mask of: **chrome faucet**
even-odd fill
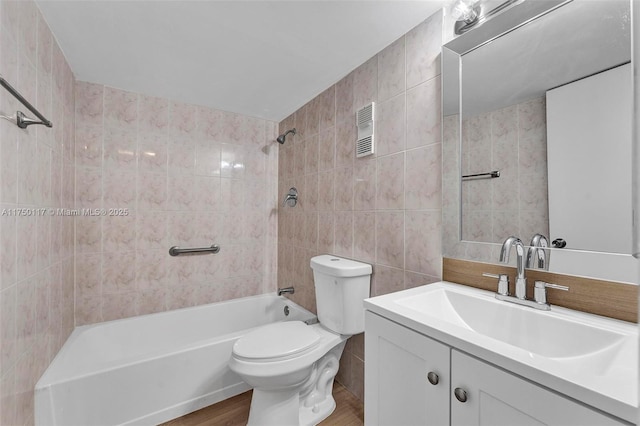
[[[526,268],[534,268],[548,270],[549,266],[549,249],[548,251],[549,244],[547,238],[541,234],[535,234],[531,240],[527,255]]]
[[[514,236],[510,236],[503,243],[500,254],[500,262],[508,264],[510,252],[512,247],[515,247],[517,258],[517,272],[515,288],[515,297],[523,301],[526,297],[526,284],[524,258],[524,246],[521,240]]]
[[[544,310],[549,310],[550,306],[547,300],[546,289],[550,288],[567,291],[568,287],[556,284],[548,283],[541,281],[536,281],[534,288],[534,300],[526,299],[526,284],[524,254],[524,246],[521,240],[515,236],[511,236],[503,242],[500,254],[500,262],[508,264],[511,248],[515,247],[517,258],[517,272],[515,290],[515,296],[510,296],[508,292],[508,278],[506,274],[483,274],[483,276],[498,278],[498,291],[495,295],[496,299]],[[548,266],[548,256],[544,253],[548,243],[546,238],[540,234],[536,234],[533,239],[531,244],[534,251],[529,250],[527,258],[527,265],[530,265],[532,261],[537,255],[539,267],[543,267]]]
[[[281,296],[283,294],[294,294],[294,287],[288,287],[284,288],[278,288],[277,292],[278,296]]]

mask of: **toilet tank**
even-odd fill
[[[371,265],[330,255],[322,255],[311,258],[310,265],[313,270],[318,320],[325,327],[337,333],[345,335],[353,335],[364,331],[364,314],[363,299],[370,297],[370,279],[372,271]]]

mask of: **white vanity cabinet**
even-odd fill
[[[616,419],[539,385],[487,363],[376,314],[366,310],[365,337],[365,422],[366,426],[463,425],[506,425],[510,426],[531,425],[626,425],[630,424]],[[428,373],[435,373],[438,377],[436,385],[430,382]]]
[[[568,398],[464,353],[451,349],[451,425],[501,425],[518,426],[551,425],[601,426],[628,425]],[[454,393],[456,389],[466,392],[466,402],[459,401]],[[425,338],[417,334],[416,338]]]
[[[365,311],[365,425],[446,425],[450,424],[449,413],[449,405],[450,347],[370,312]],[[431,378],[432,384],[429,379],[428,374],[432,373]]]

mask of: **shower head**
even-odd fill
[[[277,140],[278,143],[283,144],[284,144],[286,136],[290,133],[296,134],[296,130],[297,129],[293,128],[278,136],[276,140]]]

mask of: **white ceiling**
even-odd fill
[[[278,121],[284,118],[442,7],[445,0],[403,1],[399,0],[319,1],[304,0],[276,1],[77,1],[37,0],[38,4],[60,45],[77,79],[142,93]]]

